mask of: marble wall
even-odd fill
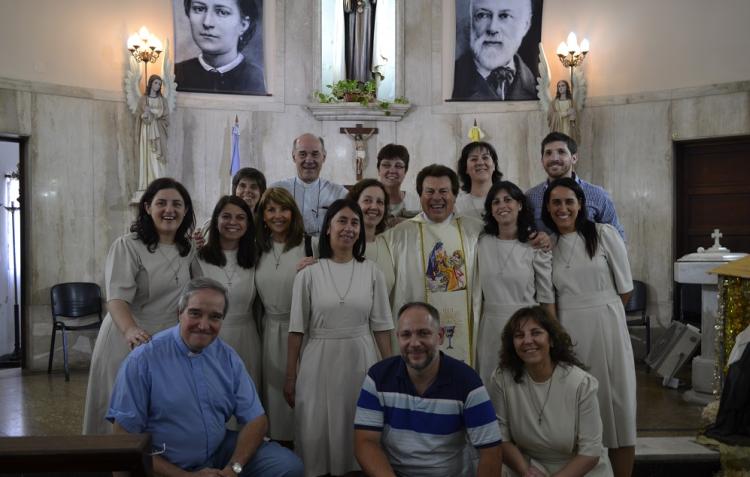
[[[28,137],[27,186],[27,301],[24,308],[27,366],[33,370],[45,369],[50,336],[49,287],[57,282],[77,280],[103,282],[104,261],[110,243],[127,229],[131,215],[128,204],[136,186],[137,166],[134,158],[133,121],[120,92],[0,78],[0,133]],[[633,276],[650,284],[650,313],[661,326],[671,320],[674,195],[673,141],[750,133],[750,81],[712,86],[628,95],[591,98],[581,118],[583,134],[578,170],[581,176],[610,190],[627,233]],[[317,71],[310,54],[316,29],[308,16],[291,14],[290,1],[276,8],[277,66],[270,83],[275,95],[267,99],[208,95],[182,95],[169,124],[169,172],[191,190],[199,221],[207,217],[217,197],[229,190],[230,129],[236,114],[241,124],[242,165],[263,169],[271,181],[292,175],[291,142],[296,135],[308,131],[325,136],[328,154],[323,174],[340,183],[353,183],[353,142],[337,130],[355,121],[317,121],[307,109],[308,95],[316,86],[311,72]],[[444,102],[443,82],[442,12],[439,1],[411,0],[405,4],[403,35],[403,90],[413,108],[401,122],[370,121],[363,124],[381,129],[369,142],[366,175],[375,176],[374,156],[381,145],[394,141],[408,146],[413,160],[406,182],[412,186],[419,167],[435,162],[453,166],[475,117],[500,153],[500,167],[507,178],[526,188],[545,178],[539,162],[539,144],[546,131],[543,114],[535,103],[491,104]],[[93,345],[94,333],[78,335],[72,342],[74,364],[86,365]]]

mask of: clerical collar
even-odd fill
[[[307,189],[316,186],[320,187],[323,184],[320,184],[320,179],[319,177],[313,181],[308,183],[300,179],[298,181],[296,176],[294,179],[294,186],[296,187],[298,183],[302,188]]]
[[[475,59],[474,61],[478,72],[486,81],[493,70],[489,70],[481,66]],[[515,60],[514,62],[515,57],[513,57],[507,64],[500,67],[500,68],[504,67],[507,68],[515,75],[516,71]]]
[[[437,222],[433,221],[428,217],[424,211],[422,212],[421,212],[419,216],[427,223],[432,224],[437,224],[437,225],[445,223],[451,221],[454,215],[452,212],[445,220],[441,222]]]
[[[233,69],[241,63],[244,59],[244,55],[240,52],[231,62],[225,65],[218,67],[214,67],[205,62],[203,58],[203,54],[198,55],[198,60],[200,64],[206,71],[211,72],[217,72],[223,74]]]

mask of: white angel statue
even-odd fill
[[[144,191],[149,183],[155,179],[164,176],[167,162],[167,151],[168,123],[169,115],[174,109],[176,97],[176,86],[169,56],[169,45],[167,41],[162,68],[162,76],[154,74],[148,78],[145,95],[140,93],[140,86],[141,75],[138,61],[130,55],[129,60],[129,68],[125,75],[124,86],[127,104],[131,112],[136,116],[137,148],[139,159],[139,170],[138,191]]]
[[[542,109],[546,114],[550,132],[561,132],[573,138],[576,142],[580,142],[580,134],[577,121],[578,114],[583,109],[586,97],[586,83],[582,68],[575,69],[572,77],[573,87],[565,80],[559,80],[556,85],[556,92],[553,98],[550,92],[550,86],[551,80],[548,63],[541,43],[539,43],[539,70],[540,76],[537,80],[537,86],[538,96]]]

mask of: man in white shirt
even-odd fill
[[[318,236],[329,205],[334,201],[347,196],[347,190],[342,186],[319,177],[324,162],[326,158],[326,152],[323,139],[307,132],[294,139],[292,157],[297,169],[297,176],[279,181],[270,186],[285,188],[294,198],[303,216],[306,234]]]

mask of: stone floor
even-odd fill
[[[637,463],[634,475],[654,477],[677,475],[692,476],[712,475],[718,466],[718,458],[715,453],[694,443],[692,439],[702,427],[701,418],[702,407],[685,402],[682,398],[683,388],[676,390],[662,387],[660,378],[652,373],[647,373],[645,365],[636,365],[638,409],[637,416],[638,441],[637,446]],[[65,382],[62,370],[50,374],[22,374],[19,369],[0,370],[0,436],[51,435],[72,435],[80,433],[88,372],[81,370],[71,372],[70,381]],[[689,370],[686,366],[677,376],[683,379],[689,379]],[[681,468],[677,470],[674,466],[676,461]]]
[[[0,370],[0,436],[45,435],[68,435],[80,433],[88,374],[84,371],[72,371],[70,382],[65,382],[62,371],[51,374],[22,374],[19,369]],[[662,387],[660,378],[653,374],[646,373],[644,365],[639,364],[637,368],[638,398],[637,428],[639,437],[694,436],[701,427],[701,407],[687,403],[682,398],[683,389],[675,390]]]

